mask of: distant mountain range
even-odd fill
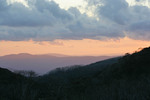
[[[0,66],[4,68],[7,68],[11,70],[32,70],[38,73],[39,74],[43,74],[48,72],[49,71],[59,67],[62,67],[76,65],[85,65],[99,61],[104,60],[112,57],[110,56],[70,56],[59,54],[53,54],[37,55],[33,55],[25,53],[20,53],[22,54],[15,54],[3,56],[0,57]]]

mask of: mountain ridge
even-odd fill
[[[107,59],[112,57],[110,56],[99,56],[95,57],[91,56],[66,56],[58,55],[54,56],[53,54],[53,56],[49,55],[33,55],[25,53],[20,53],[22,54],[16,54],[4,56],[0,57],[0,66],[4,67],[2,68],[7,68],[17,70],[32,70],[40,74],[43,74],[48,72],[46,71],[52,70],[59,67],[69,66],[76,65],[86,65],[97,61]]]

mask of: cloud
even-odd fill
[[[67,10],[59,8],[61,7],[53,1],[43,0],[32,0],[28,1],[28,7],[16,2],[12,4],[7,4],[6,0],[1,0],[0,3],[0,40],[20,41],[25,40],[29,40],[31,39],[35,41],[52,41],[58,39],[82,39],[86,38],[93,39],[97,39],[101,40],[105,39],[114,38],[112,39],[121,38],[127,36],[134,39],[150,40],[150,34],[149,36],[150,28],[150,10],[147,6],[137,5],[131,6],[124,0],[86,0],[90,4],[87,6],[95,6],[95,10],[94,14],[100,19],[98,20],[94,17],[90,17],[85,13],[81,13],[76,7],[72,7]]]
[[[99,6],[97,9],[98,14],[100,18],[103,17],[101,18],[106,18],[118,24],[119,24],[123,25],[127,23],[129,19],[128,18],[128,13],[127,9],[128,7],[128,3],[124,0],[105,0],[104,2],[103,0],[104,6]]]
[[[56,3],[52,1],[50,2],[43,0],[37,0],[33,7],[32,8],[28,8],[26,7],[22,4],[17,2],[6,6],[6,1],[3,3],[4,1],[1,3],[4,4],[5,4],[4,7],[2,5],[2,9],[3,9],[7,7],[9,8],[4,10],[6,11],[5,12],[3,11],[0,12],[1,16],[0,17],[0,25],[2,25],[14,27],[27,26],[27,27],[42,26],[51,26],[58,23],[62,21],[63,22],[71,20],[72,16],[66,11],[59,8],[59,7]]]
[[[8,6],[6,0],[0,0],[0,11],[7,9]]]
[[[129,5],[126,0],[88,0],[90,6],[91,5],[95,5],[95,3],[97,4],[96,11],[97,16],[101,19],[101,21],[105,22],[109,24],[115,23],[116,25],[110,27],[117,27],[121,29],[120,32],[122,34],[124,34],[124,36],[127,36],[134,39],[146,40],[150,40],[150,33],[149,35],[150,29],[149,31],[150,27],[150,8],[147,6],[143,5],[139,5],[129,6]],[[137,0],[139,2],[144,0]]]

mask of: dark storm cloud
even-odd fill
[[[127,36],[135,39],[150,40],[150,34],[149,36],[150,28],[150,8],[143,6],[139,5],[131,6],[124,0],[88,0],[89,6],[95,6],[96,8],[95,15],[98,16],[99,20],[98,21],[95,17],[91,17],[87,16],[84,12],[82,15],[78,9],[74,7],[70,8],[67,10],[61,9],[58,4],[57,5],[54,1],[40,0],[29,0],[28,3],[29,7],[27,7],[20,3],[15,3],[8,5],[5,0],[0,0],[0,40],[7,40],[16,41],[27,40],[31,39],[37,41],[51,41],[57,39],[82,39],[86,38],[93,39],[99,39],[120,38]]]

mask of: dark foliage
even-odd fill
[[[6,69],[0,68],[0,100],[35,100],[35,99],[37,95],[38,91],[37,87],[38,89],[37,83],[30,79],[23,76],[19,74],[16,74]]]
[[[56,68],[58,69],[52,71],[45,75],[31,78],[27,77],[17,74],[13,73],[6,69],[0,69],[0,100],[150,100],[150,48],[146,48],[138,52],[132,53],[134,54],[126,54],[125,56],[116,58],[109,59],[104,61],[98,62],[85,66],[76,66],[61,68]]]

